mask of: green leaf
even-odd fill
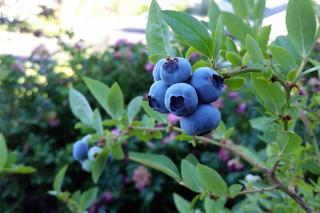
[[[93,125],[95,129],[99,134],[103,134],[103,128],[101,115],[99,110],[97,109],[95,109],[93,113],[93,117],[92,119]]]
[[[314,159],[311,159],[307,160],[303,166],[304,168],[305,169],[310,172],[316,175],[320,175],[320,164]]]
[[[288,36],[294,47],[301,56],[305,57],[309,54],[311,50],[316,37],[317,30],[317,26],[316,19],[311,0],[290,0],[287,6],[286,19],[286,23],[288,34]]]
[[[10,167],[15,164],[15,163],[17,159],[17,151],[13,151],[9,153],[8,154],[7,160],[4,167]],[[1,141],[1,137],[0,135],[0,139]]]
[[[271,52],[274,59],[287,71],[286,74],[293,69],[297,68],[297,64],[295,62],[294,58],[293,58],[288,50],[282,47],[274,45],[270,45],[269,48]]]
[[[240,42],[244,44],[246,39],[247,34],[252,35],[254,34],[252,30],[246,25],[240,17],[231,13],[223,12],[223,22],[224,24],[232,35],[237,38]]]
[[[167,57],[167,55],[159,54],[153,54],[149,56],[148,55],[148,59],[151,63],[155,64],[160,60]]]
[[[109,153],[109,150],[106,148],[104,148],[101,153],[99,153],[97,157],[93,163],[92,166],[92,173],[91,171],[92,178],[94,182],[94,183],[98,183],[97,182],[103,171],[107,161]]]
[[[285,131],[283,131],[278,133],[276,141],[277,141],[280,146],[281,150],[281,154],[286,155],[291,154],[296,151],[297,151],[300,146],[301,142],[302,142],[302,138],[298,135],[293,132]]]
[[[271,117],[262,116],[262,117],[255,118],[250,120],[250,123],[252,127],[258,130],[262,131],[270,129],[270,127],[275,121],[275,119]]]
[[[89,207],[95,200],[97,196],[98,190],[98,188],[96,187],[92,187],[84,192],[80,197],[79,204],[79,206],[78,206],[81,211],[79,212],[82,212],[89,208]]]
[[[237,53],[238,55],[238,51],[236,45],[233,40],[229,37],[227,37],[226,42],[227,51]]]
[[[261,72],[263,77],[267,80],[271,80],[273,73],[273,71],[271,67],[269,66],[264,67],[262,68],[262,72]]]
[[[69,93],[69,102],[71,109],[71,110],[75,117],[77,117],[80,121],[88,126],[91,126],[92,124],[93,111],[92,110],[86,98],[78,91],[72,88],[70,88]]]
[[[223,34],[223,33],[222,16],[219,16],[216,26],[215,33],[214,31],[213,48],[213,59],[217,60],[217,59],[219,55],[220,50],[221,50]]]
[[[147,45],[148,49],[151,54],[160,54],[168,56],[175,56],[175,51],[170,47],[169,38],[169,29],[167,25],[161,16],[161,9],[156,0],[152,0],[149,10],[147,25],[146,30],[146,37]]]
[[[210,5],[208,10],[208,14],[207,14],[209,18],[209,27],[212,32],[216,30],[216,26],[220,15],[221,13],[221,12],[218,6],[214,1],[210,1]]]
[[[181,162],[181,174],[183,182],[188,188],[195,192],[196,192],[200,193],[202,190],[201,186],[198,180],[196,175],[193,174],[196,174],[196,165],[193,164],[187,160],[183,159]]]
[[[127,109],[128,119],[130,123],[134,120],[135,116],[140,112],[141,108],[142,100],[144,99],[140,96],[138,96],[136,97],[130,101],[130,102]]]
[[[246,79],[242,77],[231,77],[233,78],[228,78],[224,80],[224,84],[228,86],[226,87],[230,90],[239,90],[245,85],[246,81]]]
[[[241,66],[242,64],[242,59],[238,54],[234,52],[228,52],[230,51],[226,52],[226,59],[234,66]]]
[[[3,171],[4,173],[17,174],[28,174],[33,173],[37,171],[34,167],[22,165],[10,165],[12,166],[8,168],[4,168]]]
[[[230,186],[229,189],[229,193],[230,197],[234,197],[242,190],[243,186],[239,184],[234,184]]]
[[[179,213],[193,213],[193,211],[190,206],[189,202],[179,195],[175,193],[173,195],[175,205],[178,210]]]
[[[264,106],[271,111],[279,113],[285,103],[285,94],[278,83],[274,82],[275,83],[272,83],[263,79],[254,79],[253,82],[253,86],[256,92],[260,98],[263,102]]]
[[[158,121],[166,123],[167,121],[167,117],[165,115],[153,110],[154,109],[150,108],[147,101],[143,101],[142,104],[142,106],[145,112],[151,117],[157,120]]]
[[[59,193],[61,192],[62,183],[65,176],[66,170],[67,172],[68,165],[66,165],[62,167],[59,171],[55,177],[53,185],[54,192],[55,191]]]
[[[244,19],[247,19],[248,17],[248,8],[246,6],[246,2],[244,2],[248,0],[232,0],[231,3],[232,1],[232,6],[235,14]]]
[[[246,147],[238,145],[234,145],[235,147],[235,149],[237,149],[245,154],[250,161],[255,162],[257,164],[261,167],[266,167],[266,165],[264,161],[260,159],[260,158],[256,152]]]
[[[122,148],[121,143],[117,143],[113,145],[111,149],[111,153],[114,158],[115,159],[120,160],[124,159],[125,156]]]
[[[218,198],[216,201],[214,201],[210,198],[208,196],[205,198],[204,205],[204,206],[206,213],[218,213],[223,212],[224,206],[227,200],[223,197]]]
[[[83,77],[83,79],[86,85],[91,93],[102,107],[109,113],[108,110],[108,105],[107,100],[109,91],[109,87],[105,84],[100,81],[95,80],[87,77]]]
[[[198,164],[197,167],[197,175],[198,179],[203,187],[205,189],[213,193],[218,196],[227,196],[228,194],[228,188],[225,182],[222,178],[216,171],[211,168],[204,165]]]
[[[226,127],[223,121],[221,121],[217,128],[214,131],[214,138],[219,140],[226,139]]]
[[[268,43],[271,30],[271,25],[267,25],[269,26],[264,26],[259,29],[257,37],[257,41],[259,45],[262,49],[266,49],[265,48]]]
[[[123,111],[124,104],[124,100],[123,95],[121,89],[118,84],[119,83],[114,83],[110,89],[109,94],[107,100],[109,110],[112,117],[112,118],[116,119],[120,119],[121,116]]]
[[[207,61],[201,60],[198,61],[192,65],[192,69],[193,73],[196,69],[203,67],[210,67],[210,65]]]
[[[258,28],[261,26],[264,16],[265,4],[265,0],[257,0],[254,6],[253,11],[253,17],[254,25],[257,29]]]
[[[279,36],[275,39],[274,44],[282,47],[283,47],[283,48],[288,50],[293,58],[294,58],[296,63],[298,64],[300,63],[302,58],[301,57],[295,49],[291,42],[288,38],[287,36]]]
[[[176,33],[184,39],[189,45],[193,47],[198,51],[211,58],[212,50],[212,41],[206,27],[199,21],[195,18],[183,12],[179,12],[166,10],[167,11],[162,11],[163,18],[173,30]]]
[[[191,163],[195,166],[199,163],[198,159],[192,154],[191,153],[189,154],[185,157],[185,160],[189,161]]]
[[[246,44],[247,50],[253,63],[257,66],[263,66],[265,64],[264,59],[264,57],[261,51],[260,47],[257,42],[252,36],[248,35],[247,34],[246,40]]]
[[[287,80],[291,82],[293,82],[297,77],[297,70],[291,70],[287,75]]]
[[[320,65],[313,67],[303,72],[301,75],[304,76],[313,72],[318,71],[320,70]]]
[[[1,172],[1,171],[4,167],[7,161],[8,157],[8,151],[5,139],[3,135],[4,134],[0,134],[0,174]]]
[[[79,202],[81,194],[81,191],[79,190],[75,191],[71,196],[71,200],[75,201],[77,204]]]
[[[152,168],[160,171],[164,173],[178,181],[180,181],[181,180],[178,168],[177,167],[173,162],[171,159],[164,155],[145,153],[129,152],[129,159],[145,165]]]

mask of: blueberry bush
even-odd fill
[[[6,55],[0,55],[0,118],[0,129],[7,141],[8,149],[14,151],[9,153],[10,162],[15,164],[14,161],[34,167],[38,171],[28,175],[18,175],[18,170],[25,167],[14,167],[15,172],[1,172],[0,185],[0,212],[10,213],[15,212],[61,212],[66,211],[63,206],[57,202],[55,198],[47,194],[55,175],[62,166],[68,163],[72,163],[72,158],[69,154],[72,147],[67,145],[76,140],[80,130],[72,128],[77,121],[68,106],[68,85],[73,84],[84,94],[89,97],[89,92],[86,86],[81,82],[81,76],[94,76],[107,83],[117,81],[126,95],[125,99],[129,100],[138,95],[143,95],[152,81],[150,78],[153,65],[146,60],[145,53],[145,46],[140,43],[130,43],[125,40],[121,39],[103,51],[94,51],[80,42],[74,44],[60,42],[62,50],[52,55],[42,46],[36,48],[30,56],[25,58]],[[81,177],[78,182],[74,181],[71,187],[78,187],[86,184],[87,174],[75,166],[68,170],[70,177]],[[135,79],[145,82],[132,89],[136,83]],[[119,166],[112,164],[113,170],[118,171]],[[127,60],[134,60],[134,64],[129,64]],[[64,61],[61,55],[66,56]],[[1,152],[0,156],[4,156]],[[38,205],[34,205],[35,201]]]
[[[65,203],[72,212],[83,212],[87,210],[95,202],[99,192],[97,185],[104,171],[108,171],[108,160],[129,160],[145,165],[138,168],[134,176],[143,180],[137,186],[150,183],[147,167],[160,171],[175,180],[177,184],[189,190],[188,197],[172,191],[174,204],[179,212],[320,212],[320,154],[317,136],[319,136],[319,89],[306,95],[305,88],[310,87],[310,79],[318,83],[320,66],[309,56],[318,37],[318,26],[313,3],[309,0],[289,0],[286,12],[286,27],[289,35],[277,37],[273,42],[269,38],[271,26],[262,26],[265,0],[238,0],[232,1],[234,13],[220,11],[219,7],[212,2],[208,11],[209,21],[201,21],[186,13],[161,9],[157,2],[153,0],[150,6],[146,34],[149,59],[155,66],[153,72],[154,82],[151,86],[147,100],[140,96],[131,99],[126,107],[123,93],[118,83],[113,83],[110,87],[100,81],[84,76],[83,81],[101,107],[93,109],[84,95],[72,86],[69,92],[69,103],[74,116],[80,121],[76,126],[86,136],[73,145],[73,156],[81,165],[83,169],[90,172],[93,184],[84,191],[78,190],[70,192],[61,188],[68,166],[64,166],[56,176],[52,189],[49,193]],[[175,132],[177,143],[188,143],[193,146],[220,147],[219,154],[222,159],[231,155],[235,157],[232,161],[228,161],[228,167],[235,169],[243,167],[240,161],[246,162],[250,167],[251,174],[243,178],[236,178],[232,181],[226,180],[225,175],[212,168],[202,159],[204,154],[195,155],[191,153],[180,159],[171,160],[174,155],[154,154],[150,148],[147,152],[130,151],[127,146],[133,140],[148,141],[161,138],[168,132]],[[246,110],[251,112],[242,122],[243,126],[249,124],[255,138],[247,138],[256,145],[249,146],[245,139],[236,141],[232,140],[241,131],[233,128],[234,124],[227,118],[232,115],[217,111],[217,105],[223,110],[218,98],[224,93],[223,83],[229,91],[238,90],[252,98],[238,106],[236,113],[238,117]],[[166,115],[168,111],[180,117],[180,125],[168,122]],[[200,54],[199,58],[191,65],[189,60],[193,53]],[[230,92],[225,102],[233,100],[238,94]],[[188,46],[186,51],[180,46],[181,41]],[[251,103],[250,108],[246,109],[247,103]],[[103,199],[109,196],[103,193]],[[115,135],[113,129],[119,131]]]

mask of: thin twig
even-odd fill
[[[292,198],[296,202],[308,213],[313,213],[313,211],[310,206],[307,205],[303,200],[296,192],[291,190],[283,183],[276,177],[276,172],[275,172],[279,163],[279,161],[276,162],[272,169],[268,169],[263,166],[247,155],[240,150],[237,145],[232,145],[221,143],[205,137],[201,136],[194,136],[195,140],[196,138],[200,143],[202,142],[212,144],[226,149],[230,151],[234,154],[237,155],[246,161],[253,166],[259,169],[268,176],[270,180],[274,183],[275,187],[276,188],[277,188]],[[130,128],[142,130],[153,131],[162,131],[158,128],[136,127],[128,127]],[[172,127],[173,130],[179,132],[183,132],[181,128],[176,127]],[[166,130],[166,128],[161,128],[162,130]]]
[[[234,69],[228,72],[222,73],[224,78],[229,78],[235,75],[244,74],[244,73],[257,72],[261,72],[261,69],[259,68],[252,68],[244,67],[240,67],[235,69]]]
[[[278,188],[274,186],[271,187],[258,189],[246,190],[244,190],[238,193],[237,196],[248,194],[252,193],[256,193],[263,192],[272,191]]]

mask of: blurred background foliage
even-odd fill
[[[127,21],[134,22],[135,18],[127,18],[133,16],[145,16],[150,1],[137,1],[114,0],[108,1],[96,0],[66,1],[58,0],[46,1],[0,0],[0,35],[8,32],[30,34],[35,38],[54,39],[55,46],[47,46],[46,40],[33,48],[28,55],[7,55],[1,47],[0,65],[0,131],[4,133],[10,149],[17,151],[19,161],[34,167],[39,171],[30,175],[10,175],[0,178],[0,212],[8,213],[13,212],[66,212],[65,206],[46,193],[51,187],[54,176],[63,165],[72,162],[71,147],[80,135],[74,128],[76,121],[68,106],[68,87],[72,85],[88,97],[91,103],[95,103],[80,77],[87,76],[111,85],[114,81],[118,82],[125,96],[126,104],[137,95],[145,95],[152,80],[151,74],[153,65],[148,62],[144,44],[121,39],[120,34],[107,33],[112,29],[119,28]],[[190,192],[179,186],[172,180],[164,175],[141,166],[127,160],[122,161],[111,161],[98,184],[101,195],[91,207],[89,212],[148,212],[152,206],[153,212],[175,212],[171,192],[174,191],[188,199],[194,197]],[[175,135],[170,132],[159,140],[143,142],[136,139],[127,142],[125,149],[135,150],[166,154],[176,162],[192,151],[201,161],[219,171],[230,184],[250,173],[245,164],[225,150],[203,145],[196,148],[189,144],[175,140]],[[257,133],[250,127],[249,118],[256,117],[257,111],[253,109],[257,102],[249,89],[243,89],[241,93],[226,91],[216,104],[221,111],[223,119],[227,126],[235,129],[232,140],[241,142],[249,147],[257,146]],[[69,168],[66,181],[71,191],[81,188],[86,188],[92,184],[90,175],[81,169],[80,164]],[[201,13],[208,1],[174,1],[163,3],[165,9],[186,10]],[[318,79],[311,77],[307,88],[302,88],[306,96],[318,91],[320,86]],[[201,56],[193,55],[190,59],[192,63]],[[313,54],[315,58],[319,56],[319,49],[316,48]],[[176,122],[175,117],[169,116],[169,122]],[[24,47],[17,46],[17,51]],[[22,36],[20,42],[24,42]],[[0,38],[0,42],[6,42]]]

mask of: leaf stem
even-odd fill
[[[302,60],[300,65],[297,71],[296,77],[297,76],[294,82],[295,84],[297,82],[300,77],[301,74],[305,66],[308,61],[308,58],[306,57],[305,56]]]
[[[240,67],[232,70],[228,72],[222,73],[224,78],[229,78],[233,76],[246,73],[255,72],[261,72],[261,69],[259,68],[254,68],[243,66],[244,67]]]

